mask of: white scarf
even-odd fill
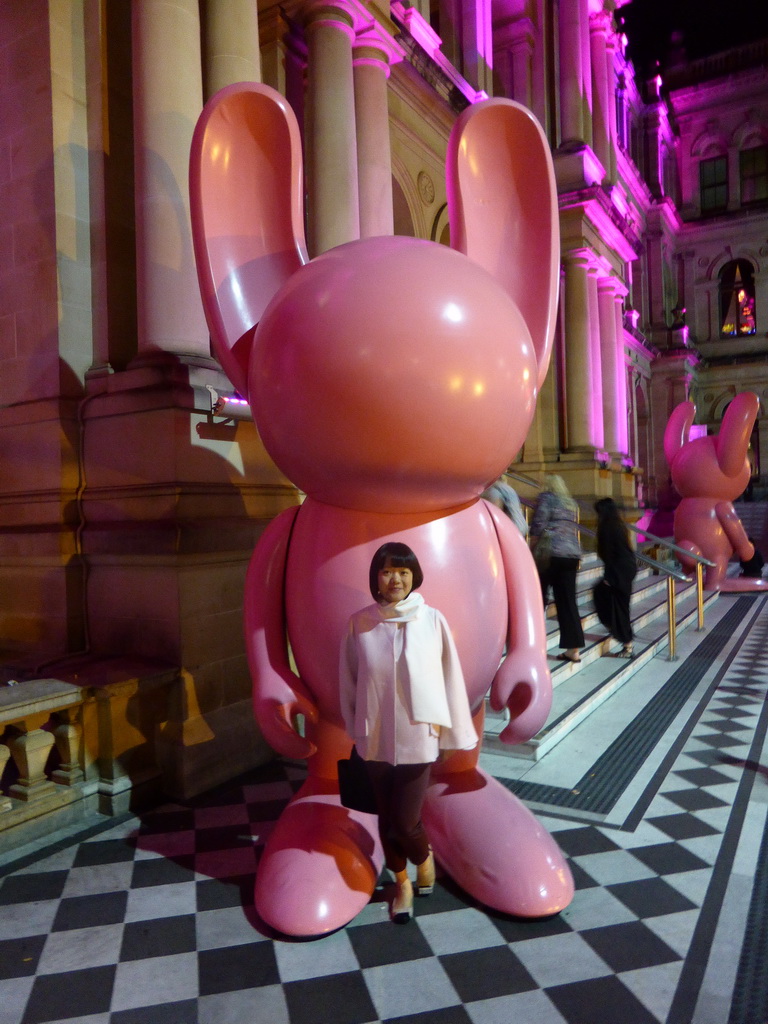
[[[411,592],[407,597],[400,601],[394,603],[378,604],[379,613],[383,619],[396,622],[406,622],[411,621],[416,618],[424,604],[424,599],[418,592]]]
[[[416,628],[416,633],[405,632],[404,654],[408,673],[408,688],[410,692],[411,716],[414,721],[451,728],[452,723],[446,692],[446,682],[444,678],[442,662],[439,658],[439,645],[431,630],[427,632]],[[417,620],[426,606],[421,594],[413,592],[402,601],[378,606],[380,617],[386,621],[408,623]]]

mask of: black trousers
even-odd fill
[[[429,855],[429,846],[427,836],[421,820],[421,812],[429,783],[431,764],[406,764],[394,766],[385,762],[375,761],[365,761],[376,797],[379,821],[379,830],[387,868],[394,872],[405,870],[408,860],[417,865],[423,863]]]
[[[547,568],[540,576],[544,606],[547,606],[549,589],[552,589],[560,632],[559,647],[566,649],[584,647],[584,637],[576,599],[576,580],[580,559],[552,556]]]

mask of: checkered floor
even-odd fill
[[[253,877],[260,849],[277,815],[304,775],[301,764],[278,762],[188,804],[168,804],[139,819],[112,820],[76,838],[62,839],[0,869],[0,1024],[366,1024],[660,1024],[765,1024],[768,1019],[768,775],[763,748],[768,720],[768,598],[722,596],[707,634],[690,635],[686,668],[699,667],[668,717],[650,713],[674,680],[640,673],[615,700],[630,704],[648,686],[642,758],[601,810],[558,803],[557,792],[571,793],[603,769],[587,732],[561,756],[572,761],[573,785],[548,786],[549,799],[535,808],[569,858],[578,888],[573,903],[561,915],[541,922],[519,921],[476,906],[442,877],[433,896],[417,902],[417,919],[403,927],[389,923],[384,886],[352,925],[321,940],[282,941],[259,923],[252,905]],[[633,718],[615,729],[614,745],[634,747]]]

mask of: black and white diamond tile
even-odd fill
[[[768,611],[750,625],[751,633],[724,648],[722,668],[685,683],[674,715],[647,713],[643,727],[679,728],[681,740],[667,743],[622,816],[614,809],[610,822],[590,808],[542,815],[570,861],[578,891],[569,908],[544,921],[519,921],[477,906],[442,877],[432,898],[418,901],[416,920],[404,928],[390,924],[382,891],[348,927],[323,939],[301,942],[279,940],[260,931],[252,905],[253,878],[260,848],[304,773],[301,765],[276,763],[187,805],[169,804],[142,818],[116,822],[2,869],[0,881],[0,1024],[389,1024],[508,1024],[512,1021],[565,1024],[764,1024],[768,1017],[768,844],[765,840],[768,790],[764,745],[768,719]],[[582,764],[585,780],[593,766]]]

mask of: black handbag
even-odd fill
[[[340,800],[343,806],[353,810],[369,813],[376,813],[377,809],[374,791],[366,767],[365,762],[353,745],[349,759],[338,760],[338,773]]]

